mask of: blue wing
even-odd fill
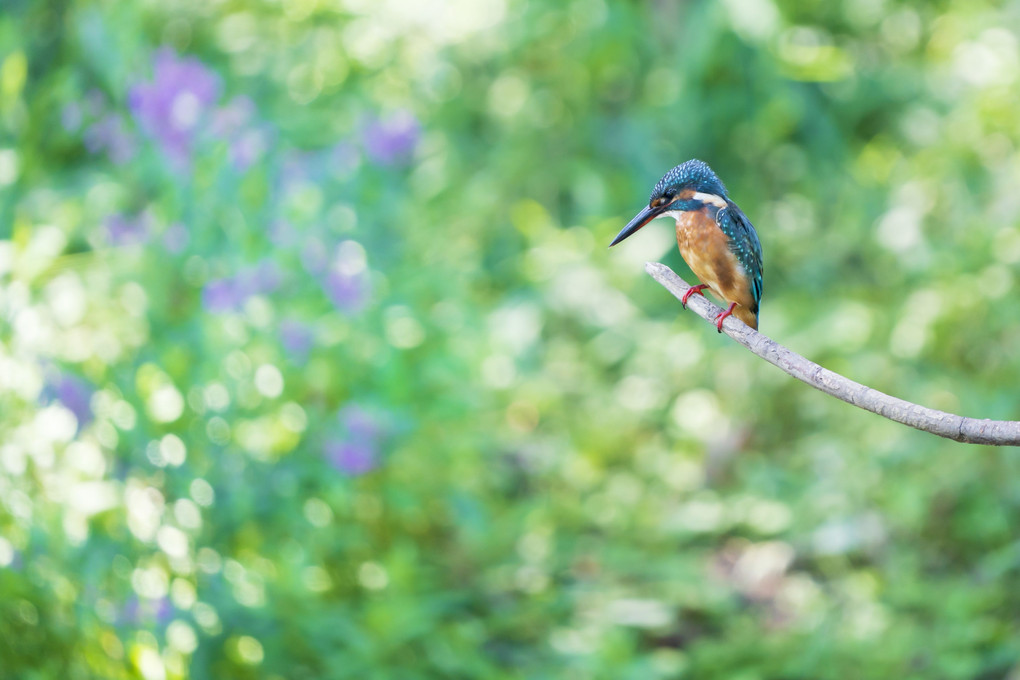
[[[716,222],[729,239],[729,246],[747,273],[751,283],[751,292],[756,306],[751,311],[757,315],[763,289],[763,257],[761,244],[757,234],[749,219],[744,214],[732,201],[727,200],[727,206],[716,213]]]

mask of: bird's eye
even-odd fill
[[[665,206],[669,201],[669,195],[662,195],[655,198],[650,204],[652,208],[659,208]]]

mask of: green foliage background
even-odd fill
[[[691,280],[663,221],[609,252],[605,247],[668,167],[695,156],[710,163],[759,230],[766,258],[761,330],[828,367],[908,400],[975,417],[1020,419],[1020,154],[1020,3],[739,0],[663,3],[513,0],[5,1],[0,12],[0,677],[7,678],[874,678],[1020,678],[1020,461],[1015,450],[963,446],[901,427],[816,393],[745,352],[688,313],[642,272],[645,260],[662,260]],[[151,80],[158,49],[199,60],[221,85],[215,106],[248,96],[263,146],[249,166],[232,165],[229,145],[203,117],[186,164],[175,164],[132,110],[132,88]],[[312,243],[367,286],[358,304],[336,303],[305,255]],[[370,471],[339,464],[328,452],[351,441],[350,408],[367,411],[377,425]],[[209,302],[217,283],[267,265],[278,278],[226,309]],[[412,119],[406,153],[372,157],[373,122]],[[89,145],[89,129],[106,115],[135,146],[126,160]],[[115,215],[141,221],[138,239],[111,236]],[[280,338],[285,321],[309,334],[307,353]],[[88,394],[78,411],[51,383],[62,379]],[[166,246],[183,227],[186,246]]]

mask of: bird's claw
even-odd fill
[[[726,318],[732,315],[736,305],[736,303],[731,303],[729,307],[725,310],[715,317],[715,320],[717,328],[717,332],[721,334],[722,330],[723,323]]]
[[[684,309],[686,309],[687,303],[690,297],[695,293],[704,295],[700,292],[709,287],[704,284],[700,284],[695,286],[690,287],[683,295],[681,299],[681,303]]]

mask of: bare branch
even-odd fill
[[[723,331],[758,356],[778,367],[790,375],[828,394],[855,406],[911,427],[960,442],[993,445],[1020,445],[1020,421],[997,421],[964,417],[928,408],[893,397],[842,376],[818,365],[749,327],[731,315],[724,321]],[[648,262],[645,270],[678,299],[691,287],[668,267],[660,263]],[[688,308],[714,325],[714,318],[723,311],[703,296],[695,295],[688,300]]]

